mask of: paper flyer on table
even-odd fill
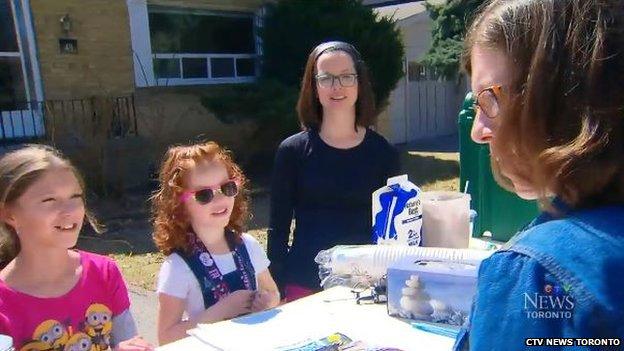
[[[214,324],[202,324],[188,333],[207,346],[206,349],[229,351],[251,350],[258,351],[270,350],[293,351],[316,351],[315,345],[321,340],[336,334],[344,335],[354,343],[353,347],[337,349],[350,351],[373,350],[421,350],[438,351],[451,349],[454,339],[428,333],[414,328],[410,324],[388,316],[385,306],[357,305],[349,289],[333,288],[313,298],[306,298],[266,311]]]
[[[301,318],[300,314],[284,313],[278,308],[275,309],[239,318],[226,323],[208,324],[199,324],[197,328],[189,331],[190,335],[215,348],[226,351],[235,350],[274,350],[301,343],[303,341],[320,339],[335,332],[337,325],[331,320],[330,315],[322,315],[312,314],[307,318]]]

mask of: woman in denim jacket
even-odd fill
[[[501,249],[481,264],[477,292],[468,325],[463,328],[456,342],[455,350],[525,350],[542,343],[547,350],[566,349],[590,349],[609,350],[624,349],[624,230],[624,0],[493,0],[477,15],[468,33],[466,41],[465,69],[471,77],[471,86],[476,95],[476,116],[471,135],[475,142],[489,144],[492,157],[492,165],[499,183],[526,199],[539,199],[545,211]],[[557,341],[533,338],[570,338]]]

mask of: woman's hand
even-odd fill
[[[113,349],[116,351],[154,351],[154,346],[149,343],[139,336],[135,336],[134,338],[121,342]]]

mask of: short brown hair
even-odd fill
[[[235,199],[234,206],[227,228],[226,240],[231,245],[240,243],[245,223],[249,218],[247,185],[248,181],[240,168],[233,160],[229,152],[213,142],[206,142],[197,144],[177,146],[173,146],[169,148],[161,165],[159,177],[160,183],[159,187],[151,197],[153,222],[154,228],[153,238],[160,251],[167,255],[177,250],[188,253],[190,249],[188,234],[191,229],[189,220],[184,211],[180,197],[184,190],[183,177],[201,161],[217,161],[222,163],[225,167],[229,176],[237,180],[240,190]]]
[[[375,122],[377,112],[375,106],[375,99],[367,68],[365,63],[361,58],[359,53],[353,45],[344,42],[334,41],[322,43],[314,48],[309,55],[302,80],[300,92],[297,104],[297,110],[300,123],[303,129],[319,128],[322,123],[322,107],[318,98],[316,83],[316,64],[319,57],[324,53],[335,51],[341,51],[347,53],[353,61],[358,79],[358,97],[355,105],[356,109],[356,119],[355,124],[364,127],[372,126]]]
[[[70,170],[76,178],[83,192],[83,200],[87,220],[94,230],[99,233],[103,229],[87,208],[85,194],[86,189],[84,181],[80,173],[61,152],[47,145],[30,144],[5,154],[0,160],[0,204],[2,208],[13,203],[34,183],[48,170],[61,168]],[[0,268],[5,266],[20,252],[20,244],[15,229],[5,222],[0,222]]]
[[[464,67],[467,72],[471,72],[470,54],[474,46],[497,49],[507,56],[512,64],[511,85],[505,89],[507,103],[503,105],[496,137],[497,142],[504,142],[511,158],[504,161],[520,165],[544,201],[550,191],[575,208],[624,202],[624,3],[620,0],[494,0],[489,2],[475,19],[467,33]]]

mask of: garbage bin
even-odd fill
[[[475,115],[473,104],[473,95],[470,91],[466,96],[459,115],[460,161],[460,190],[466,190],[471,196],[472,202],[471,206],[477,213],[473,227],[473,237],[480,237],[488,230],[492,235],[492,239],[500,241],[507,241],[520,229],[531,221],[538,213],[538,206],[536,201],[527,201],[520,198],[515,194],[500,187],[494,180],[490,165],[490,154],[488,146],[474,143],[471,139],[470,134]]]

